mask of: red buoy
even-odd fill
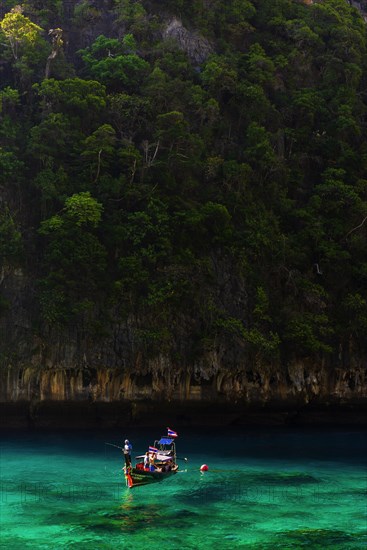
[[[203,471],[208,471],[209,469],[207,464],[203,464],[200,468],[200,471],[205,472]]]

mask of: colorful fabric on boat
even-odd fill
[[[158,449],[154,447],[150,446],[149,447],[149,452],[154,453],[158,453]]]
[[[169,438],[170,437],[178,437],[178,434],[174,431],[169,428],[167,428]]]
[[[131,466],[126,466],[122,469],[124,469],[125,477],[127,486],[130,488],[133,486],[133,480],[131,476],[131,472],[132,470]]]

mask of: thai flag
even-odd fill
[[[158,453],[158,449],[154,447],[150,446],[149,447],[149,452],[152,453]]]
[[[168,432],[168,436],[171,437],[176,438],[174,437],[178,437],[178,434],[174,431],[167,427]]]

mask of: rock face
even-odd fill
[[[305,404],[315,400],[325,402],[332,400],[351,401],[367,398],[366,381],[366,374],[363,368],[330,371],[320,366],[293,365],[283,373],[269,370],[265,373],[252,367],[239,366],[236,371],[227,370],[224,365],[209,376],[206,370],[185,368],[172,364],[167,357],[161,356],[150,362],[142,373],[139,369],[107,368],[102,365],[68,366],[55,365],[44,368],[34,365],[9,365],[1,370],[1,401],[40,400],[73,401],[88,400],[94,402],[109,402],[125,400],[168,400],[226,402],[261,404],[269,402],[300,403]]]
[[[208,56],[212,51],[210,44],[206,39],[195,32],[191,32],[184,27],[181,21],[176,18],[172,18],[169,22],[166,27],[163,34],[164,38],[171,38],[176,41],[181,49],[187,53],[191,60],[198,64],[203,63]]]
[[[348,368],[309,361],[297,361],[287,365],[261,365],[247,364],[240,354],[229,355],[229,351],[222,346],[202,354],[201,359],[191,362],[185,357],[179,362],[163,352],[152,358],[145,357],[134,342],[134,319],[127,322],[111,324],[109,333],[98,339],[90,337],[81,326],[70,327],[67,333],[55,328],[36,332],[31,315],[35,308],[31,282],[20,269],[3,271],[1,282],[2,295],[11,306],[0,318],[0,402],[26,402],[60,401],[100,403],[136,402],[150,400],[154,402],[167,401],[190,403],[235,403],[241,406],[248,404],[262,406],[268,403],[282,403],[289,407],[315,402],[355,403],[367,400],[367,384],[366,365],[357,362],[351,363]]]

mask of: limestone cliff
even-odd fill
[[[112,0],[69,0],[47,3],[30,0],[24,7],[26,16],[45,28],[38,38],[43,49],[29,42],[21,62],[10,55],[9,44],[1,40],[0,135],[0,400],[8,413],[19,410],[25,423],[38,424],[42,410],[72,411],[71,423],[88,409],[94,420],[103,417],[102,409],[134,421],[150,415],[153,407],[174,403],[178,422],[190,422],[195,412],[209,406],[212,421],[222,421],[216,409],[232,411],[228,422],[240,422],[245,408],[281,407],[296,414],[304,407],[362,405],[367,401],[366,282],[365,122],[362,115],[366,112],[365,27],[357,12],[343,3],[333,20],[321,2],[193,2],[120,2]],[[53,29],[62,29],[62,52],[51,47]],[[1,19],[11,8],[0,6]],[[345,36],[346,46],[341,48],[338,36]],[[366,3],[351,2],[361,10]]]
[[[322,403],[362,401],[367,398],[367,379],[365,365],[356,361],[348,366],[334,365],[308,360],[298,360],[284,366],[248,364],[238,351],[234,356],[223,344],[216,349],[204,353],[200,359],[191,363],[184,356],[181,361],[173,359],[168,353],[162,353],[153,358],[144,357],[134,342],[134,320],[110,326],[110,333],[93,340],[84,331],[82,326],[70,327],[68,333],[55,328],[40,336],[34,329],[30,312],[36,307],[32,300],[32,284],[20,269],[4,271],[1,283],[3,293],[12,305],[0,319],[1,384],[0,401],[77,401],[102,402],[151,400],[155,401],[170,400],[189,402],[200,401],[263,404],[269,402],[282,402],[292,407],[295,403],[304,404],[315,401]]]

